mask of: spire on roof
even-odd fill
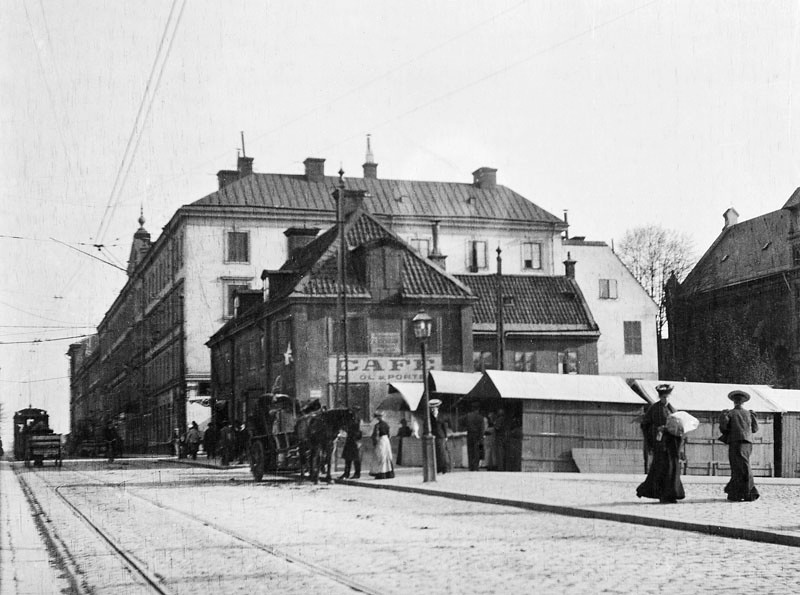
[[[365,163],[370,164],[374,164],[374,157],[371,146],[371,134],[366,134],[367,145]]]
[[[366,159],[363,165],[364,178],[377,179],[377,163],[375,163],[374,156],[371,146],[371,135],[367,133],[367,140]]]

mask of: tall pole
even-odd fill
[[[423,437],[423,482],[436,482],[436,463],[434,445],[434,439],[431,426],[429,402],[429,394],[427,378],[427,370],[426,341],[422,339],[421,344],[422,370],[423,376],[423,426],[424,430]]]
[[[505,349],[504,332],[503,292],[502,273],[502,265],[501,250],[498,245],[497,251],[496,300],[496,322],[498,369],[503,371],[504,367],[504,353]]]
[[[349,395],[349,375],[348,366],[349,362],[347,316],[347,291],[346,287],[347,281],[346,261],[347,255],[344,221],[344,201],[345,185],[343,179],[344,171],[340,167],[338,189],[336,193],[337,199],[337,223],[339,240],[338,261],[338,295],[340,306],[340,310],[343,347],[342,352],[344,363],[344,383],[345,407],[350,408]],[[337,351],[337,376],[336,383],[337,397],[339,390],[339,376],[341,369],[341,363],[339,354]]]

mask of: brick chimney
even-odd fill
[[[287,238],[287,254],[290,259],[294,256],[295,252],[309,244],[317,235],[320,230],[321,229],[313,227],[309,228],[305,227],[291,227],[284,231],[284,234]]]
[[[359,208],[364,206],[364,199],[367,194],[366,190],[358,190],[344,189],[343,192],[342,215],[345,219],[353,212]],[[340,189],[336,189],[332,194],[335,200],[339,200]]]
[[[739,215],[733,207],[729,208],[723,213],[724,223],[723,230],[733,226],[737,224]]]
[[[374,156],[371,147],[370,136],[368,133],[367,138],[367,145],[365,162],[363,165],[364,179],[377,179],[377,164],[374,160]]]
[[[237,162],[237,168],[239,173],[239,177],[244,177],[253,173],[253,157],[239,156]]]
[[[567,253],[567,259],[563,262],[565,266],[565,275],[567,278],[574,279],[575,277],[575,267],[576,261],[572,259],[570,252]]]
[[[432,240],[433,244],[431,253],[428,255],[428,259],[441,268],[441,269],[446,270],[446,264],[445,262],[447,257],[440,252],[439,247],[439,231],[440,221],[437,220],[432,222]]]
[[[219,186],[219,190],[223,188],[229,184],[239,179],[239,170],[220,170],[217,174]]]
[[[481,167],[473,172],[473,185],[482,189],[492,189],[496,187],[496,175],[497,169],[486,167]]]
[[[304,162],[306,179],[310,182],[324,182],[325,175],[324,172],[324,166],[325,158],[316,158],[308,157]]]

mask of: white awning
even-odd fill
[[[458,395],[465,395],[469,393],[482,378],[482,374],[478,372],[469,373],[461,372],[434,370],[429,371],[430,382],[429,389],[433,392]]]
[[[470,397],[481,398],[524,399],[592,402],[625,403],[636,405],[646,405],[645,401],[630,388],[622,378],[614,376],[588,375],[575,375],[487,370],[478,384],[470,393]]]
[[[419,405],[423,395],[423,383],[392,382],[388,384],[388,397],[378,404],[377,409],[403,410],[415,411]]]
[[[766,386],[758,386],[757,391],[769,401],[780,409],[786,412],[800,412],[800,390],[782,389],[777,389]],[[750,403],[749,400],[745,405],[746,409]]]
[[[768,386],[758,385],[706,383],[690,382],[677,382],[653,380],[635,380],[634,384],[649,402],[657,402],[658,394],[655,388],[658,384],[668,383],[674,387],[668,402],[677,410],[694,411],[720,411],[733,408],[732,402],[726,397],[730,392],[736,390],[741,390],[749,394],[751,398],[745,403],[744,408],[757,412],[780,412],[780,408],[762,396],[761,391],[770,390]]]

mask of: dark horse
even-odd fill
[[[340,430],[348,428],[357,421],[354,412],[349,409],[334,409],[312,413],[301,417],[296,421],[295,430],[298,442],[300,465],[300,479],[303,480],[304,471],[307,467],[309,476],[315,483],[319,483],[319,473],[323,464],[326,468],[325,482],[331,482],[331,457],[335,441]]]

